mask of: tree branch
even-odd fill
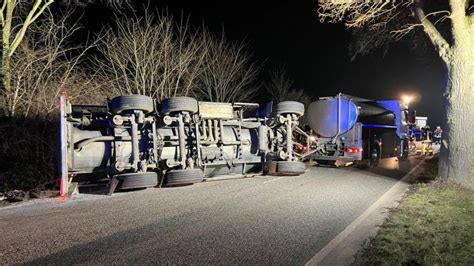
[[[54,2],[54,0],[49,0],[41,6],[43,2],[43,0],[36,0],[36,1],[33,6],[25,20],[20,30],[16,35],[11,45],[11,48],[9,52],[9,56],[12,56],[15,51],[20,43],[23,39],[28,28],[46,9],[46,8]]]
[[[3,28],[5,23],[5,19],[4,14],[7,2],[7,0],[3,0],[3,2],[0,8],[0,23],[2,28]]]
[[[421,5],[421,0],[415,0],[415,13],[421,24],[424,30],[437,50],[441,58],[447,63],[451,62],[451,57],[452,51],[449,43],[445,40],[441,34],[437,29],[433,23],[429,20],[425,14]]]
[[[51,5],[54,1],[55,0],[49,0],[49,1],[45,3],[41,9],[37,12],[36,12],[35,16],[31,19],[30,24],[34,22],[45,10],[47,7]]]

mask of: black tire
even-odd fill
[[[379,161],[380,157],[379,147],[373,147],[369,155],[369,165],[370,167],[374,167],[378,166]],[[376,145],[375,143],[374,145]]]
[[[141,95],[127,95],[123,96],[119,96],[112,99],[110,106],[112,113],[116,114],[120,114],[124,112],[136,110],[142,111],[146,114],[151,112],[154,110],[154,106],[153,99],[147,96]]]
[[[164,100],[161,105],[161,113],[164,114],[169,114],[175,112],[185,112],[196,113],[198,110],[198,103],[196,99],[189,97],[173,97]]]
[[[290,114],[295,114],[299,116],[303,116],[305,111],[305,109],[304,104],[294,101],[284,101],[279,103],[278,103],[276,107],[276,113],[277,115]]]
[[[299,175],[304,173],[306,168],[304,163],[302,162],[296,161],[277,161],[276,164],[276,172],[277,174],[288,175]]]
[[[401,161],[405,161],[408,160],[409,154],[409,150],[407,149],[406,148],[403,152],[402,156],[400,156],[397,158]]]
[[[144,172],[140,173],[131,173],[119,174],[115,176],[119,181],[118,189],[123,189],[146,188],[156,186],[158,183],[158,177],[157,173],[153,172]]]
[[[403,152],[401,156],[398,156],[398,159],[401,161],[406,161],[408,159],[410,151],[409,148],[409,140],[407,139],[403,139],[402,142],[403,148],[402,146]]]
[[[368,169],[370,167],[369,162],[368,160],[363,160],[359,161],[354,161],[354,166],[359,169]]]
[[[186,169],[182,170],[171,170],[167,172],[166,177],[166,184],[169,185],[175,185],[192,184],[202,182],[203,178],[203,173],[201,169]]]
[[[334,160],[317,160],[315,161],[319,164],[318,165],[330,166],[334,166],[336,165],[336,161]]]

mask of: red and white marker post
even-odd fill
[[[66,200],[68,198],[69,178],[67,160],[67,123],[66,119],[67,113],[67,97],[65,93],[62,93],[59,98],[60,123],[60,132],[59,136],[60,146],[60,196],[62,200]]]

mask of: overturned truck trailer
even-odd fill
[[[110,182],[110,193],[117,189],[145,188],[159,185],[171,185],[190,184],[200,182],[205,178],[234,173],[239,174],[262,171],[269,171],[278,174],[299,174],[304,172],[305,165],[297,160],[293,151],[292,131],[298,124],[298,120],[304,113],[304,104],[288,101],[277,104],[274,112],[253,103],[227,103],[199,102],[189,97],[179,97],[169,98],[159,103],[150,97],[139,95],[127,95],[114,98],[103,106],[73,105],[62,95],[61,100],[61,166],[64,183],[83,180],[90,181],[107,178]]]

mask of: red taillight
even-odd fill
[[[345,149],[345,152],[348,153],[357,153],[362,152],[363,149],[358,147],[349,147]]]

